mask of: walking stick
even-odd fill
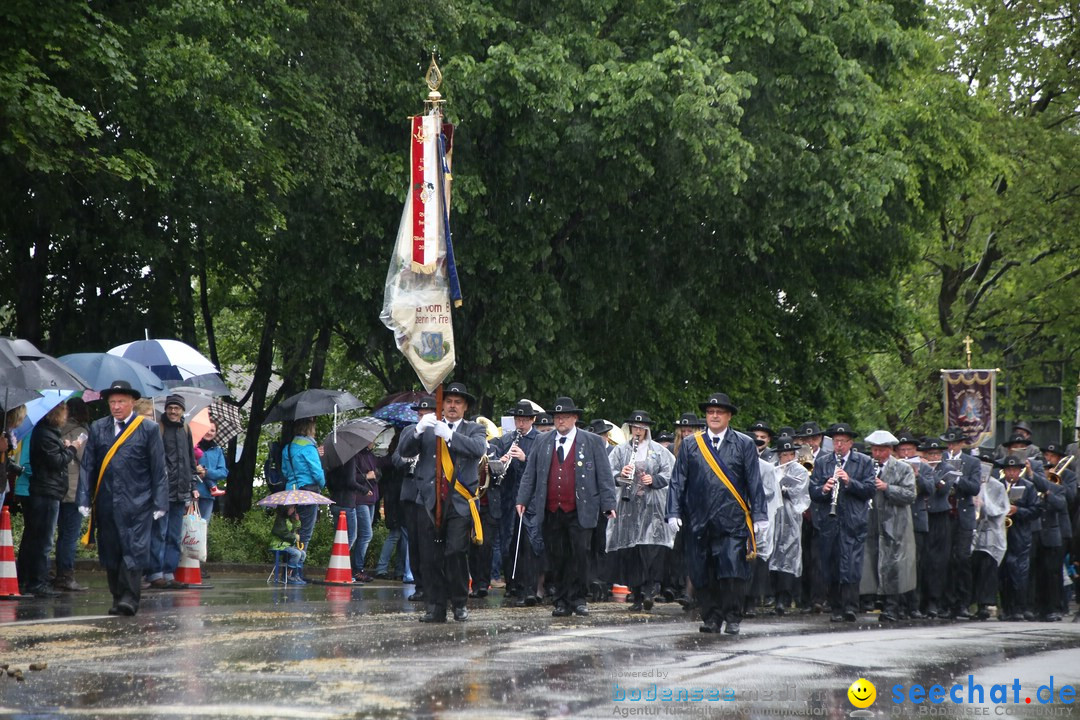
[[[519,513],[519,523],[517,539],[515,548],[514,565],[513,565],[511,578],[512,580],[516,579],[516,568],[517,568],[523,522],[523,517],[524,513]]]

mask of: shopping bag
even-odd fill
[[[181,537],[181,551],[185,557],[198,560],[202,562],[206,560],[207,554],[206,548],[207,544],[207,522],[201,518],[197,505],[193,504],[188,509],[188,513],[183,516]]]

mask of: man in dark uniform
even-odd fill
[[[404,470],[400,497],[402,518],[405,527],[409,551],[409,564],[414,580],[415,591],[408,599],[414,602],[426,602],[423,564],[421,560],[422,551],[420,547],[420,526],[427,521],[427,483],[421,484],[417,478],[434,476],[434,454],[421,456],[416,448],[409,454],[403,453],[402,441],[405,437],[404,429],[399,437],[393,460],[396,465]],[[416,401],[412,408],[421,420],[427,415],[433,414],[436,409],[436,399],[432,396],[425,396]]]
[[[415,473],[419,499],[426,510],[418,521],[419,547],[427,610],[420,622],[446,622],[447,603],[451,604],[454,620],[467,620],[468,574],[467,554],[470,542],[470,531],[478,531],[478,512],[473,505],[478,483],[478,463],[487,448],[485,429],[480,424],[463,420],[467,409],[475,400],[462,383],[452,382],[443,391],[443,420],[437,420],[434,413],[424,414],[416,424],[408,426],[402,431],[399,447],[402,456],[419,455]],[[441,486],[436,488],[436,462],[444,469]]]
[[[818,514],[822,573],[829,589],[832,621],[855,621],[859,603],[859,586],[861,578],[864,547],[868,531],[868,502],[875,494],[875,473],[872,458],[852,450],[856,433],[845,422],[832,425],[827,434],[832,438],[834,453],[819,453],[810,478],[811,501],[825,512]]]
[[[501,511],[500,544],[503,556],[502,565],[506,586],[505,599],[507,603],[517,606],[533,606],[540,600],[537,595],[538,565],[543,542],[536,542],[525,533],[521,517],[514,510],[521,479],[529,455],[541,435],[533,426],[538,412],[528,400],[521,400],[510,412],[514,419],[515,432],[496,438],[491,444],[506,470],[499,483],[499,491]]]
[[[1063,588],[1062,569],[1066,548],[1071,544],[1072,532],[1068,508],[1070,503],[1075,501],[1076,487],[1075,476],[1066,468],[1063,473],[1052,473],[1056,480],[1048,478],[1047,488],[1042,497],[1042,525],[1039,535],[1040,553],[1034,560],[1034,596],[1036,617],[1044,621],[1059,621],[1062,617],[1062,592]],[[1052,443],[1042,448],[1049,476],[1064,456],[1064,449],[1058,443]]]
[[[528,457],[518,492],[516,509],[532,534],[541,529],[550,567],[547,579],[554,581],[556,592],[553,616],[587,615],[586,590],[589,557],[593,533],[601,513],[610,519],[615,517],[616,496],[614,479],[608,459],[607,443],[598,435],[578,430],[575,423],[585,412],[568,397],[558,397],[552,408],[556,430],[541,437]]]
[[[972,558],[973,538],[976,527],[974,499],[981,489],[981,463],[976,457],[965,451],[969,446],[969,440],[960,428],[950,428],[942,438],[947,443],[947,450],[943,457],[960,473],[947,500],[950,506],[950,517],[955,519],[950,528],[950,545],[948,575],[949,579],[945,599],[948,604],[950,617],[966,620],[972,618],[969,610],[972,600],[972,585],[973,571]]]
[[[1025,612],[1029,612],[1027,587],[1030,580],[1030,560],[1032,525],[1042,512],[1038,499],[1038,492],[1033,483],[1021,477],[1025,464],[1019,457],[1010,454],[998,462],[1010,505],[1007,517],[1007,548],[1000,569],[1001,607],[999,617],[1005,621],[1019,621],[1024,619]]]
[[[827,587],[823,580],[823,574],[820,561],[821,551],[821,541],[819,537],[819,528],[823,525],[826,509],[813,502],[803,516],[802,540],[804,557],[802,583],[804,606],[815,613],[820,613],[827,603]],[[799,441],[798,461],[811,470],[818,457],[829,452],[831,441],[828,449],[824,447],[825,435],[816,421],[808,421],[801,424],[794,437]]]
[[[96,531],[99,558],[106,571],[113,603],[108,612],[113,615],[134,615],[140,606],[142,573],[150,565],[151,534],[153,523],[167,514],[169,505],[163,442],[157,424],[134,413],[134,403],[141,395],[125,381],[118,380],[100,394],[109,405],[110,415],[92,423],[82,459],[77,494],[78,507],[85,516],[93,508],[92,526]]]
[[[754,440],[759,453],[759,457],[766,462],[776,464],[777,460],[777,454],[771,447],[776,435],[767,422],[763,420],[757,420],[754,424],[749,427],[747,432]]]
[[[705,413],[707,431],[686,439],[681,445],[673,473],[668,497],[667,516],[675,529],[683,528],[688,570],[703,621],[700,631],[710,633],[724,632],[739,634],[746,583],[750,578],[758,540],[768,531],[768,512],[760,474],[758,454],[752,439],[728,427],[737,410],[726,394],[716,392],[698,407]]]

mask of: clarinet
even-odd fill
[[[625,480],[626,486],[621,497],[623,501],[632,501],[636,490],[634,480],[637,475],[637,470],[635,464],[635,459],[638,447],[638,440],[635,438],[631,440],[631,447],[630,456],[628,464],[634,467],[631,477]]]
[[[829,515],[833,517],[837,515],[837,508],[840,486],[840,482],[835,471],[838,470],[843,469],[842,460],[842,456],[837,453],[836,456],[836,468],[832,477],[833,483]]]

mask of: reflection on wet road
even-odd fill
[[[502,609],[499,594],[473,604],[469,622],[422,626],[401,585],[283,588],[250,576],[217,577],[212,590],[148,592],[136,618],[114,618],[102,614],[109,602],[100,577],[92,577],[94,590],[57,599],[0,602],[0,663],[23,669],[23,681],[0,676],[0,716],[341,717],[628,717],[637,714],[694,717],[850,717],[847,687],[863,676],[878,688],[872,715],[960,717],[985,712],[987,717],[1068,717],[1072,705],[1040,705],[1036,693],[1053,675],[1056,693],[1067,683],[1080,688],[1080,623],[927,623],[878,627],[873,614],[854,624],[832,625],[820,614],[747,620],[739,637],[702,635],[677,605],[659,605],[652,615],[630,614],[624,604],[594,604],[589,618],[551,618],[549,608]],[[985,688],[985,699],[971,704],[895,704],[893,689],[962,683],[966,695],[969,677]],[[1019,704],[995,705],[988,696],[994,684],[1010,685],[1018,679]],[[30,663],[47,663],[44,670],[29,671]]]

